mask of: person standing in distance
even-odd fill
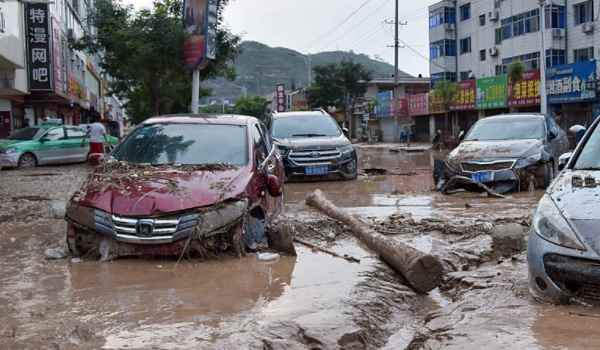
[[[88,128],[87,136],[90,142],[90,159],[102,159],[104,156],[104,143],[106,139],[106,130],[104,126],[100,121],[100,117],[96,116],[93,123]]]

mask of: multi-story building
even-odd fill
[[[562,112],[561,124],[565,127],[576,123],[589,124],[598,113],[596,57],[600,56],[600,0],[547,0],[542,4],[537,0],[444,0],[429,7],[430,58],[430,70],[433,88],[438,80],[460,81],[458,99],[451,113],[452,117],[451,123],[440,117],[435,119],[438,128],[455,131],[468,126],[481,117],[510,110],[519,111],[539,111],[539,69],[543,63],[548,68],[547,83],[549,109],[551,113]],[[521,81],[513,83],[505,75],[511,63],[521,61],[527,72]],[[464,95],[474,97],[473,103],[465,103]],[[541,23],[542,10],[545,14],[545,23]],[[545,52],[541,53],[543,37]]]
[[[112,97],[113,112],[118,107],[119,113],[109,113],[108,108],[109,100],[105,93],[105,81],[99,65],[100,58],[73,49],[71,44],[94,30],[88,20],[93,4],[93,0],[56,0],[52,2],[0,1],[0,137],[4,136],[12,130],[28,125],[38,124],[45,118],[57,118],[68,124],[88,123],[95,116],[113,117],[122,119],[121,104]]]

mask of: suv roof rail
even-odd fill
[[[318,112],[320,112],[324,114],[330,114],[327,111],[322,108],[316,108],[318,109],[313,109],[313,111]]]

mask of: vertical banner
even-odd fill
[[[216,54],[216,36],[218,12],[218,0],[184,0],[184,25],[186,34],[186,38],[184,42],[184,63],[187,68],[194,69],[207,63],[207,60],[214,59]]]
[[[25,20],[27,49],[28,75],[29,87],[31,91],[52,91],[52,79],[53,73],[51,64],[50,39],[50,29],[48,3],[25,3]]]
[[[54,88],[54,92],[62,96],[66,96],[67,92],[66,86],[67,82],[65,78],[65,66],[63,62],[63,47],[64,37],[61,31],[61,27],[58,21],[54,18],[52,18],[52,56],[53,70]]]
[[[286,112],[287,108],[285,88],[285,84],[278,84],[276,88],[276,92],[277,112],[279,113]]]

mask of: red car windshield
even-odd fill
[[[164,165],[202,165],[225,164],[237,166],[242,166],[248,164],[248,140],[245,126],[229,125],[197,124],[152,124],[136,128],[115,151],[113,155],[117,160],[139,164]]]

